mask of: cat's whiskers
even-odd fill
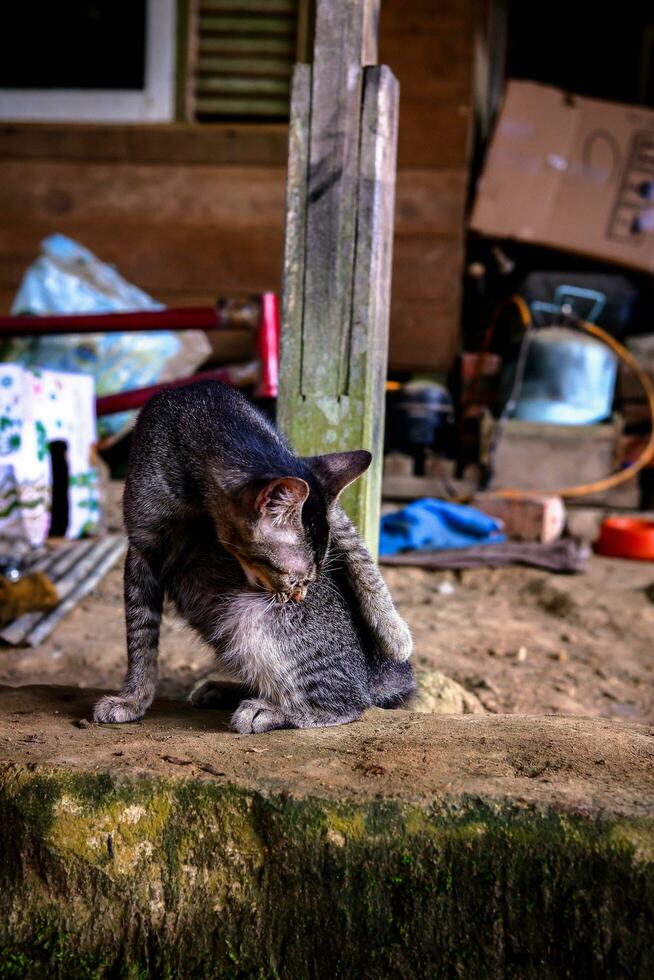
[[[333,550],[329,547],[323,559],[322,565],[320,566],[322,571],[329,571],[333,569],[338,569],[343,567],[344,561],[342,553]]]
[[[341,593],[332,581],[328,577],[322,578],[323,587],[333,596],[340,601],[341,598]]]
[[[238,551],[238,547],[236,543],[216,536],[217,542],[227,549],[232,548]]]
[[[326,572],[334,571],[339,570],[343,568],[343,560],[339,557],[335,557],[325,561],[321,567],[321,571]]]

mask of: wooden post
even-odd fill
[[[384,398],[387,358],[399,86],[390,69],[369,64],[376,60],[378,0],[317,0],[314,65],[297,65],[294,73],[290,125],[278,424],[301,455],[365,447],[373,453],[373,463],[366,476],[344,494],[343,503],[374,555],[377,549],[383,444]]]

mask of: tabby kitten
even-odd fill
[[[216,382],[203,382],[157,395],[142,410],[135,429],[124,499],[124,513],[129,542],[125,571],[128,672],[120,695],[103,697],[95,707],[94,718],[102,722],[130,722],[144,715],[155,694],[160,620],[165,597],[171,599],[181,615],[215,651],[220,665],[251,691],[232,716],[232,727],[239,732],[264,732],[275,728],[332,725],[354,720],[369,705],[392,707],[403,703],[413,691],[410,636],[369,553],[337,503],[338,495],[369,466],[371,456],[365,451],[335,453],[306,459],[297,457],[271,423],[236,390]]]

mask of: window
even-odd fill
[[[313,0],[66,0],[66,4],[45,0],[34,0],[21,4],[6,4],[0,15],[0,120],[71,122],[169,122],[176,118],[189,122],[280,120],[288,118],[291,75],[296,60],[306,60]]]
[[[190,9],[188,28],[188,50],[186,92],[184,115],[188,121],[209,122],[223,119],[288,118],[291,74],[304,40],[307,4],[300,0],[198,0]]]
[[[65,3],[55,3],[50,0],[33,0],[29,3],[4,4],[0,19],[0,118],[5,120],[96,121],[169,121],[174,117],[175,84],[176,0],[69,0]]]

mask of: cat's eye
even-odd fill
[[[255,560],[257,564],[277,574],[283,575],[287,573],[286,570],[276,565],[270,561],[266,559],[262,558],[256,558]]]

